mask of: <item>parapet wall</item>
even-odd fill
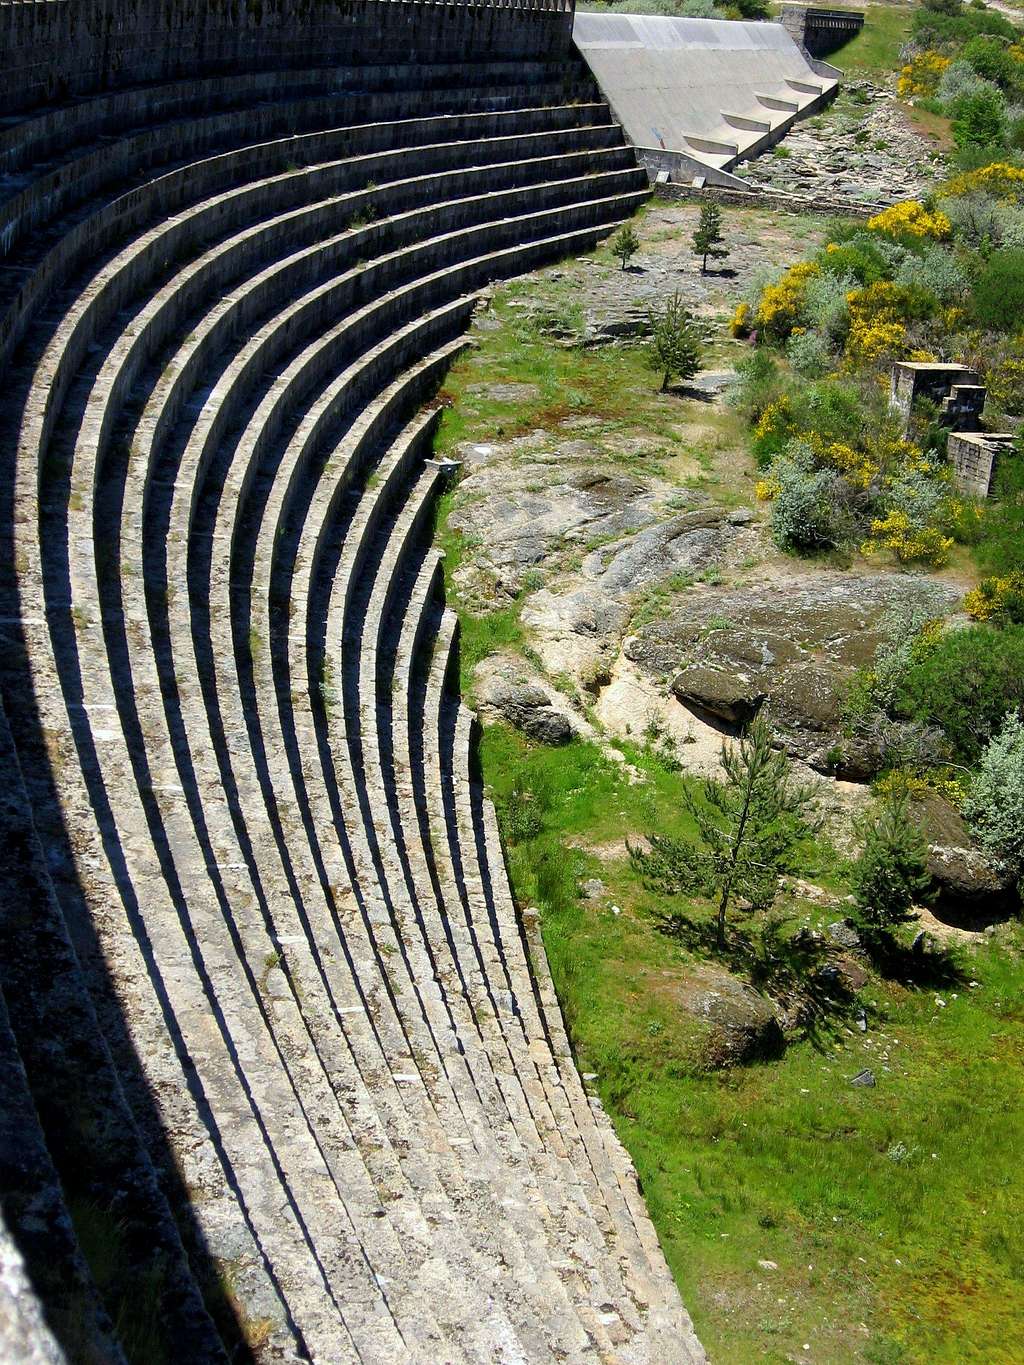
[[[40,104],[130,84],[232,72],[315,64],[483,60],[556,60],[570,51],[573,0],[492,0],[491,4],[455,0],[0,0],[0,70],[4,83],[4,113],[18,112]]]

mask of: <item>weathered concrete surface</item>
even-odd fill
[[[649,148],[659,169],[664,161],[657,153],[675,153],[719,172],[782,138],[795,119],[816,109],[839,88],[836,77],[818,74],[781,24],[610,14],[577,13],[572,37],[642,160]]]

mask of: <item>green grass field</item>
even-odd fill
[[[865,6],[865,24],[859,35],[827,57],[828,62],[852,77],[882,78],[899,69],[900,50],[909,31],[913,7],[904,5],[876,5]]]
[[[1024,964],[1019,926],[1002,930],[997,945],[961,950],[959,982],[909,988],[873,975],[860,995],[870,1023],[866,1034],[839,1017],[777,1061],[705,1074],[694,1063],[693,1020],[673,1004],[699,960],[661,926],[665,905],[639,887],[626,856],[600,857],[592,851],[651,829],[684,832],[679,776],[639,748],[628,755],[646,780],[633,784],[592,746],[578,743],[556,752],[529,745],[502,727],[492,727],[482,738],[482,766],[501,813],[518,903],[539,906],[546,947],[582,1072],[597,1072],[596,1088],[634,1159],[653,1219],[700,1336],[715,1362],[914,1363],[1024,1361],[1024,1162]],[[578,880],[596,874],[606,882],[607,894],[598,904],[579,899]],[[805,875],[820,877],[830,853],[811,848]],[[797,903],[794,922],[817,924],[829,914]],[[866,1066],[878,1077],[875,1088],[853,1088],[849,1079]]]

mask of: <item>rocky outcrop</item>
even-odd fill
[[[991,858],[975,844],[965,823],[957,811],[937,793],[929,792],[916,797],[912,804],[911,812],[928,842],[927,871],[932,881],[934,898],[933,911],[940,918],[993,921],[1010,913],[1020,904],[1015,878],[1010,870]]]
[[[682,671],[672,682],[672,691],[678,700],[698,713],[707,714],[730,725],[742,727],[754,718],[766,698],[765,694],[757,690],[742,674],[706,665],[696,665]]]
[[[870,753],[843,735],[842,714],[845,693],[857,669],[869,663],[880,640],[879,620],[894,603],[927,603],[937,614],[951,609],[957,599],[954,590],[926,578],[900,574],[857,575],[814,570],[799,576],[754,588],[707,589],[682,596],[678,607],[665,618],[646,625],[625,641],[626,656],[654,677],[673,677],[672,693],[700,714],[717,717],[727,725],[743,724],[763,702],[788,751],[822,772],[835,772],[837,752],[852,753],[851,766],[861,763],[866,777],[873,770]]]

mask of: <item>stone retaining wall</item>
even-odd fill
[[[709,183],[701,187],[686,184],[656,183],[655,195],[661,198],[675,200],[689,200],[712,199],[724,205],[775,209],[782,212],[842,217],[868,218],[881,211],[886,205],[853,203],[843,199],[821,196],[802,196],[762,190],[752,187],[747,191]]]

